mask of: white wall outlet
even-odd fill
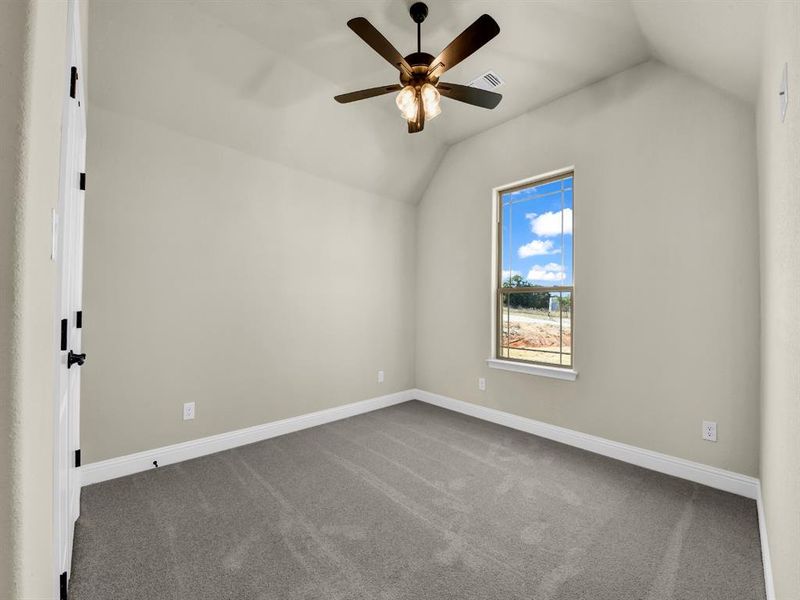
[[[484,378],[479,378],[478,381],[478,387],[480,391],[485,391],[486,389],[486,379]]]
[[[717,423],[709,421],[703,421],[702,428],[702,438],[705,440],[715,442],[717,441]]]
[[[191,420],[195,418],[195,402],[190,402],[188,403],[184,403],[183,408],[183,420]]]
[[[379,370],[377,374],[377,382],[380,384],[384,383],[385,377],[384,372],[383,370]]]

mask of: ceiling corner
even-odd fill
[[[697,0],[678,2],[671,0],[631,0],[632,7],[643,36],[654,58],[674,68],[688,73],[749,103],[754,103],[760,72],[760,61],[767,0],[753,0],[746,2],[734,0],[716,0],[712,2]]]

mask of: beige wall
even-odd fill
[[[11,361],[16,345],[12,336],[14,332],[14,306],[15,288],[14,250],[15,232],[14,223],[19,194],[19,146],[21,141],[18,126],[19,112],[23,97],[24,62],[23,57],[26,41],[27,12],[25,2],[2,2],[0,6],[0,79],[3,83],[0,87],[0,540],[11,540],[15,531],[12,525],[12,455],[13,375],[11,371]],[[13,545],[3,542],[0,546],[0,597],[9,597],[11,593],[11,578],[13,563]]]
[[[2,191],[0,198],[0,343],[5,344],[0,351],[0,428],[3,440],[0,477],[0,596],[13,599],[52,598],[55,582],[52,525],[53,402],[54,300],[55,267],[50,258],[51,211],[58,199],[61,110],[66,78],[65,64],[66,2],[16,2],[0,4],[0,69],[3,79],[0,106],[0,184]]]
[[[414,387],[414,206],[386,199],[94,106],[89,110],[88,185],[86,205],[84,308],[84,348],[89,358],[83,372],[81,439],[87,463],[332,407]],[[196,401],[196,420],[182,421],[182,403]],[[377,384],[377,370],[385,370],[385,384]]]
[[[750,475],[758,474],[759,318],[758,226],[753,108],[658,63],[647,63],[577,92],[450,148],[418,209],[416,381],[422,389],[596,435]],[[575,164],[575,268],[576,276],[575,363],[580,375],[574,383],[486,368],[490,347],[492,188]],[[701,420],[717,420],[720,440],[715,444],[701,440]],[[488,390],[478,391],[477,377],[487,377]]]
[[[761,223],[762,329],[762,394],[761,467],[762,489],[777,599],[786,600],[800,597],[800,104],[800,4],[793,2],[771,2],[768,14],[763,61],[763,77],[758,106],[758,151]],[[782,68],[788,62],[789,79],[789,107],[785,122],[781,122],[778,111],[778,91]]]

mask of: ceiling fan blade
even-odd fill
[[[501,94],[467,86],[442,82],[438,82],[437,88],[442,96],[455,100],[488,109],[493,109],[498,105],[502,98]]]
[[[390,85],[361,90],[349,93],[338,95],[333,98],[340,103],[348,103],[378,96],[401,90],[402,86],[398,84]]]
[[[364,17],[358,17],[352,19],[347,22],[348,27],[352,30],[375,51],[401,72],[404,70],[410,75],[412,69],[405,59],[389,41]]]
[[[432,62],[428,72],[438,77],[465,59],[499,34],[500,28],[496,21],[489,15],[483,14],[448,45]]]

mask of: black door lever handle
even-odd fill
[[[73,364],[77,364],[78,366],[82,366],[87,358],[85,353],[78,354],[74,353],[70,350],[67,357],[67,368],[69,369]]]

